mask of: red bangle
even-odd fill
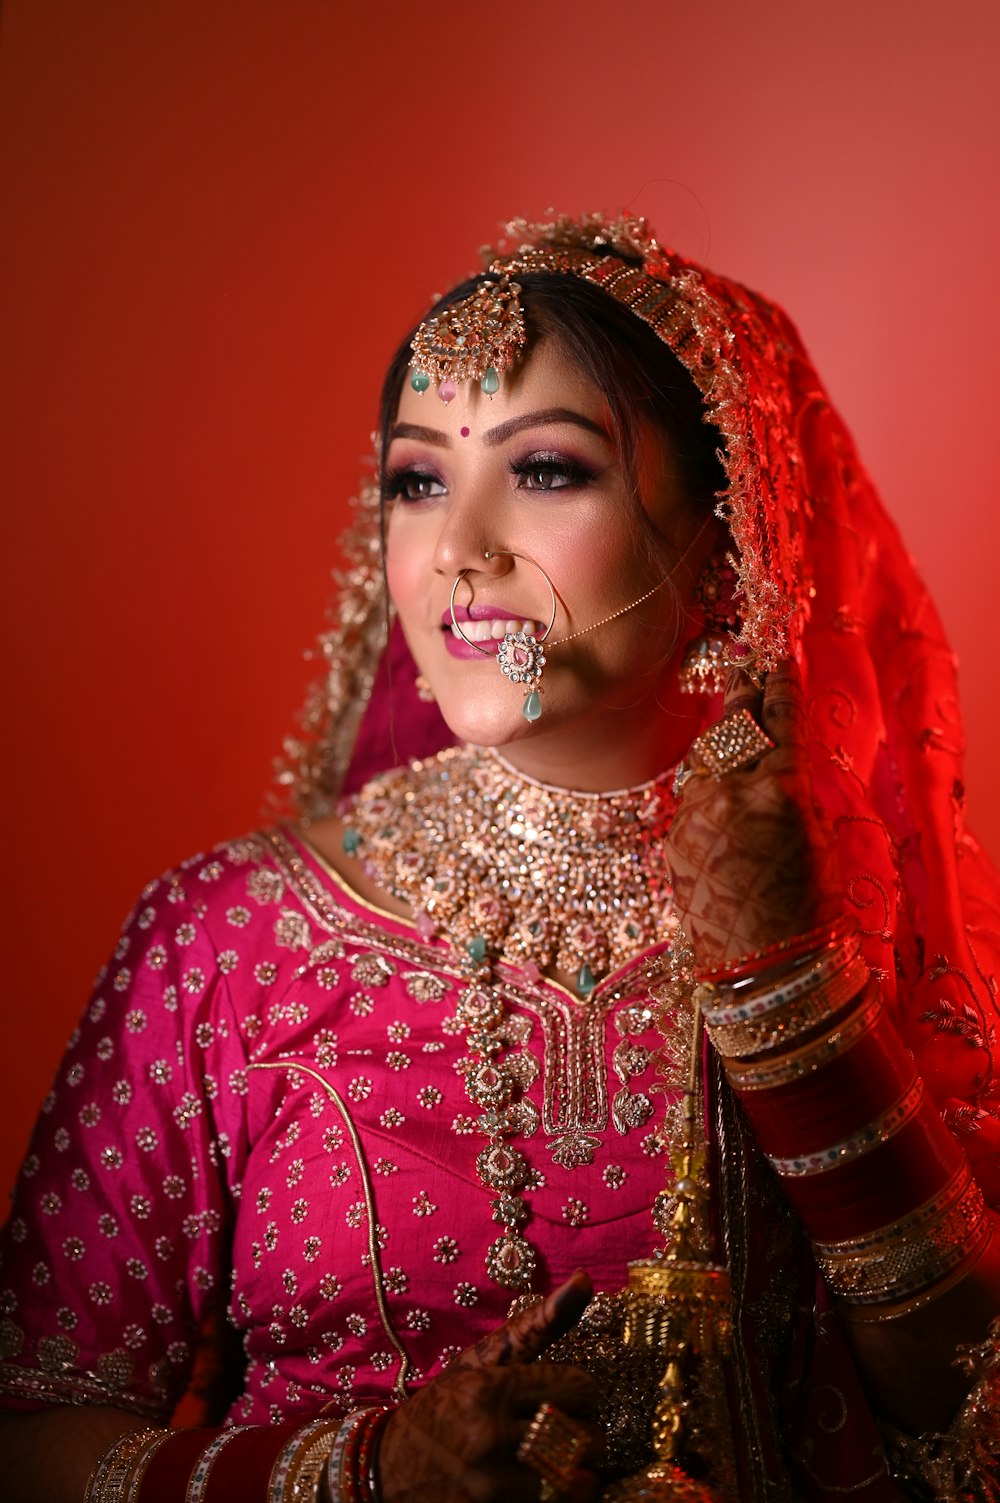
[[[392,1411],[383,1407],[370,1407],[354,1411],[342,1422],[332,1447],[328,1465],[328,1490],[337,1503],[370,1503],[376,1492],[371,1475],[371,1468],[375,1453],[374,1448]]]
[[[380,1503],[381,1493],[377,1471],[377,1462],[382,1436],[392,1414],[391,1410],[386,1409],[375,1416],[361,1434],[357,1458],[357,1472],[362,1488],[362,1497],[366,1496],[363,1489],[367,1486],[367,1498],[373,1503]]]
[[[863,1236],[815,1245],[818,1260],[832,1290],[847,1302],[902,1313],[899,1303],[917,1299],[922,1303],[962,1269],[967,1270],[990,1242],[992,1226],[981,1191],[966,1160],[932,1199],[910,1209],[904,1218],[879,1226]]]
[[[849,1163],[818,1176],[782,1179],[783,1187],[814,1241],[831,1242],[862,1236],[887,1223],[898,1220],[939,1193],[965,1162],[961,1149],[944,1126],[933,1103],[926,1098],[919,1113],[895,1136]]]
[[[852,931],[853,923],[844,917],[805,933],[771,945],[759,951],[722,962],[717,966],[705,968],[694,966],[695,979],[702,983],[734,982],[761,973],[762,982],[769,971],[784,967],[803,959],[814,951],[820,951],[844,940]]]
[[[268,1480],[273,1464],[285,1444],[301,1426],[301,1421],[274,1426],[257,1426],[247,1429],[221,1451],[212,1468],[204,1495],[205,1503],[231,1503],[231,1499],[240,1499],[240,1503],[265,1503]],[[159,1494],[155,1503],[176,1503],[185,1496],[183,1491]],[[144,1495],[139,1503],[148,1503]]]
[[[176,1499],[185,1497],[191,1473],[199,1456],[218,1433],[210,1429],[178,1429],[171,1433],[165,1442],[150,1459],[137,1488],[133,1479],[135,1503],[173,1503]]]
[[[914,1064],[901,1045],[890,1020],[882,1012],[843,1053],[829,1057],[812,1072],[769,1090],[735,1090],[765,1152],[772,1156],[788,1156],[817,1149],[846,1136],[887,1109],[908,1088],[914,1077]]]

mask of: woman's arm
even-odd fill
[[[541,1404],[554,1404],[583,1431],[589,1430],[598,1397],[595,1382],[581,1369],[534,1360],[577,1322],[593,1291],[589,1278],[579,1271],[547,1299],[524,1310],[455,1359],[448,1369],[393,1411],[381,1443],[379,1463],[380,1491],[385,1503],[459,1502],[473,1496],[497,1502],[531,1493],[535,1477],[518,1458],[518,1448]],[[6,1503],[84,1503],[90,1477],[114,1442],[132,1431],[150,1431],[138,1416],[108,1407],[81,1405],[32,1414],[0,1416],[0,1467]],[[224,1486],[213,1469],[205,1494],[209,1503],[270,1503],[272,1464],[297,1435],[287,1427],[254,1427],[243,1431],[170,1431],[162,1452],[154,1453],[137,1492],[138,1499],[162,1496],[163,1462],[172,1478],[187,1478],[215,1437],[225,1433],[233,1439],[230,1483]],[[575,1473],[573,1496],[581,1501],[597,1496],[597,1479],[581,1466]],[[594,1430],[588,1455],[595,1457],[601,1448]],[[331,1448],[337,1423],[334,1419],[323,1444]],[[248,1454],[244,1465],[239,1454],[241,1446]],[[328,1500],[325,1480],[321,1496]]]
[[[0,1475],[3,1479],[3,1496],[10,1503],[84,1503],[88,1481],[101,1458],[115,1440],[131,1431],[147,1429],[147,1423],[135,1414],[104,1406],[59,1407],[34,1414],[0,1414]]]
[[[814,800],[806,746],[805,715],[797,669],[790,662],[768,677],[762,694],[738,670],[730,676],[725,713],[750,712],[775,745],[743,769],[686,779],[667,845],[679,915],[701,974],[712,973],[718,983],[702,1003],[731,1085],[807,1228],[840,1307],[868,1392],[880,1414],[910,1432],[947,1429],[971,1381],[955,1364],[957,1346],[981,1344],[1000,1309],[1000,1237],[988,1235],[997,1218],[985,1211],[963,1156],[915,1074],[913,1060],[881,1002],[874,981],[861,998],[852,977],[867,974],[842,923],[846,902],[829,833]],[[789,963],[797,937],[824,930],[839,937]],[[821,1172],[795,1161],[828,1148]]]

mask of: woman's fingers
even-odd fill
[[[777,746],[798,748],[804,743],[806,716],[800,671],[794,659],[786,658],[764,676],[762,684],[759,688],[744,670],[737,667],[730,670],[727,678],[721,724],[741,711],[746,711]]]
[[[593,1294],[592,1280],[584,1270],[578,1269],[568,1280],[545,1299],[520,1312],[459,1356],[453,1365],[458,1367],[481,1366],[501,1366],[531,1363],[577,1323]]]
[[[567,1415],[588,1420],[595,1412],[600,1401],[600,1389],[596,1381],[584,1368],[547,1362],[523,1368],[513,1369],[500,1380],[508,1412],[529,1421],[543,1403],[553,1404]]]
[[[766,732],[778,745],[798,747],[804,742],[806,729],[806,711],[800,670],[793,657],[782,660],[765,678],[762,699],[757,717]]]
[[[762,691],[742,668],[734,667],[728,671],[724,693],[723,718],[744,709],[748,710],[755,719],[759,718],[762,699]]]

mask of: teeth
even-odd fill
[[[452,624],[450,629],[454,638],[460,640],[463,633],[467,640],[479,643],[501,640],[506,634],[516,634],[525,630],[536,635],[541,629],[538,623],[531,621],[511,619],[504,621],[500,620],[488,621],[469,621],[462,623],[462,633],[458,632]]]

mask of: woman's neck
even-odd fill
[[[682,761],[691,743],[709,721],[709,707],[705,697],[675,692],[653,704],[621,707],[616,716],[596,715],[590,724],[575,727],[571,737],[560,727],[547,734],[543,725],[537,722],[531,735],[495,748],[508,764],[523,775],[550,787],[596,792],[635,787],[650,781]]]

